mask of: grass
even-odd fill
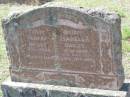
[[[122,40],[122,46],[123,48],[122,49],[124,53],[126,53],[130,52],[130,42],[126,40]]]
[[[104,8],[114,11],[116,11],[119,15],[120,13],[120,16],[124,17],[128,16],[128,13],[126,7],[129,5],[127,5],[129,1],[130,3],[130,0],[125,0],[121,3],[122,2],[117,2],[117,0],[55,0],[53,1],[59,2],[63,2],[65,4],[77,5],[78,6],[87,8],[86,7],[96,8],[94,7]]]
[[[130,14],[130,8],[129,3],[130,5],[130,0],[121,0],[124,2],[120,3],[115,0],[53,0],[55,1],[59,1],[67,4],[71,4],[83,7],[90,7],[94,8],[95,7],[99,7],[108,9],[112,11],[116,11],[122,18],[122,40],[123,38],[122,42],[123,56],[123,63],[125,70],[126,77],[130,77],[130,65],[129,67],[130,63],[130,16],[129,18]],[[0,84],[6,79],[9,74],[8,69],[9,65],[8,64],[7,56],[5,46],[5,44],[2,32],[1,23],[0,24]],[[1,3],[0,8],[0,20],[5,16],[7,15],[10,9],[10,6],[8,4],[2,5]],[[13,5],[14,9],[19,9],[15,6],[17,5]],[[2,94],[0,90],[0,97],[2,97]]]
[[[130,77],[130,53],[126,53],[124,54],[123,55],[123,60],[122,61],[124,66],[125,74],[129,79]]]
[[[128,40],[126,39],[130,38],[130,26],[128,25],[126,25],[122,27],[122,39],[124,40]]]
[[[9,66],[8,63],[7,56],[5,47],[5,43],[3,35],[1,25],[1,21],[0,23],[0,84],[6,79],[9,74],[8,70],[9,72],[8,67]],[[9,5],[2,5],[1,3],[0,8],[0,20],[5,16],[8,14],[9,10]],[[0,97],[2,97],[2,93],[0,90]]]

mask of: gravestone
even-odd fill
[[[117,14],[113,13],[109,13],[101,10],[88,9],[71,7],[59,5],[45,5],[40,7],[39,7],[24,13],[20,14],[16,14],[8,18],[3,20],[3,27],[6,41],[7,49],[11,65],[10,68],[11,77],[12,81],[17,82],[37,83],[41,83],[53,85],[59,85],[90,88],[108,89],[117,90],[122,86],[124,79],[124,74],[121,61],[122,60],[121,47],[121,31],[120,26],[121,22],[120,18]]]

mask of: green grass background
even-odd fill
[[[122,47],[123,53],[122,51],[123,55],[123,64],[125,71],[126,78],[130,78],[130,65],[129,67],[130,63],[130,0],[120,0],[121,1],[123,2],[119,2],[119,0],[58,0],[54,0],[54,1],[59,2],[59,1],[65,4],[74,5],[82,7],[86,7],[93,8],[98,7],[108,9],[112,11],[114,11],[118,13],[122,18]],[[9,75],[9,69],[8,71],[9,64],[5,47],[5,43],[3,33],[2,34],[1,22],[0,25],[0,85]],[[23,6],[23,8],[25,8],[25,4],[24,6],[22,5],[16,6],[18,5],[1,4],[0,5],[0,20],[9,13],[9,11],[13,6],[15,10],[16,9],[19,7]],[[0,97],[2,97],[2,94],[0,90]]]

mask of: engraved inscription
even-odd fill
[[[90,27],[85,26],[85,24],[80,21],[77,24],[71,20],[68,20],[64,18],[65,19],[59,19],[58,22],[58,26],[56,27],[45,25],[38,27],[27,29],[18,30],[20,33],[22,37],[21,38],[21,44],[23,44],[21,47],[21,57],[22,55],[21,61],[25,67],[38,68],[42,69],[44,66],[44,69],[56,69],[58,68],[64,71],[66,70],[69,71],[78,71],[82,70],[84,72],[109,73],[111,70],[111,61],[112,61],[111,56],[110,41],[109,36],[110,38],[109,33],[104,30],[107,34],[108,34],[106,38],[102,36],[106,36],[105,35],[104,33],[100,33],[94,29]],[[107,68],[104,68],[104,65],[107,65]],[[68,27],[68,24],[72,24],[71,26],[69,25]],[[75,25],[78,25],[76,29]],[[106,41],[103,40],[106,39]],[[109,46],[104,46],[107,45]]]
[[[81,70],[85,72],[101,72],[99,71],[100,69],[99,59],[100,57],[99,44],[99,40],[98,33],[88,29],[82,29],[84,30],[78,29],[80,30],[75,29],[65,26],[60,26],[59,33],[60,37],[59,35],[58,44],[60,57],[59,58],[60,63],[65,70],[72,70],[77,71]]]
[[[53,28],[47,27],[49,26],[43,26],[39,27],[30,29],[23,30],[22,28],[22,30],[18,30],[20,34],[21,34],[25,37],[27,38],[25,39],[26,40],[22,39],[21,38],[21,42],[23,43],[24,46],[25,44],[27,45],[22,48],[26,54],[25,53],[25,57],[27,61],[27,62],[23,64],[26,67],[41,68],[45,67],[43,68],[52,68],[53,66],[53,62],[54,62],[53,58],[54,54],[54,49],[52,35],[52,31],[54,31]],[[26,41],[26,43],[24,42],[22,41]]]
[[[53,27],[51,28],[47,26],[43,26],[39,27],[30,29],[22,30],[18,30],[19,32],[25,39],[21,39],[21,43],[24,45],[21,50],[21,51],[25,52],[25,57],[23,58],[27,60],[22,64],[26,67],[40,68],[40,69],[44,67],[44,69],[56,69],[58,68],[64,70],[77,71],[81,70],[85,72],[100,72],[100,61],[99,63],[100,54],[99,47],[100,49],[99,42],[99,38],[98,33],[93,31],[89,29],[74,29],[70,27],[62,26],[57,27],[59,28],[55,28]]]

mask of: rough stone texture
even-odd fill
[[[121,45],[120,17],[114,13],[109,13],[101,10],[91,9],[78,8],[53,4],[46,4],[46,5],[39,7],[27,12],[20,14],[14,14],[8,18],[3,20],[3,27],[6,41],[7,45],[7,49],[11,64],[10,69],[11,77],[12,81],[24,82],[43,83],[56,85],[60,85],[82,87],[97,88],[118,90],[122,86],[124,79],[124,74],[121,61],[122,60]]]
[[[65,86],[61,86],[45,85],[41,84],[27,83],[18,82],[14,82],[7,80],[9,81],[5,81],[2,85],[2,89],[4,94],[4,97],[127,97],[127,92],[125,91],[119,91],[105,90],[97,89],[83,88],[69,87]]]

